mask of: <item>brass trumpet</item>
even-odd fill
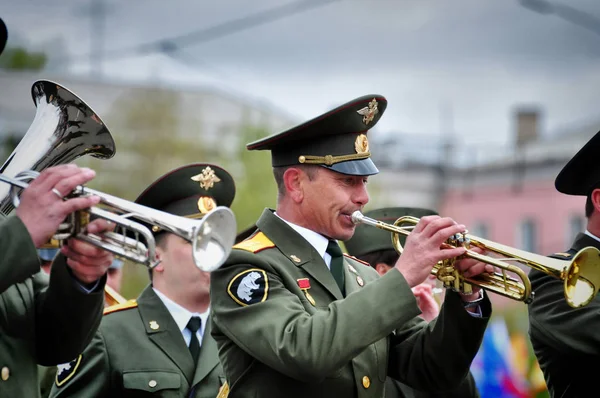
[[[501,270],[490,274],[483,273],[472,278],[464,277],[453,265],[455,259],[445,262],[438,262],[430,272],[443,282],[444,286],[463,293],[469,293],[474,285],[484,289],[515,300],[530,303],[534,296],[529,278],[521,268],[509,262],[515,262],[540,271],[559,279],[564,282],[564,295],[567,302],[573,309],[587,305],[596,295],[600,287],[600,251],[593,247],[587,247],[576,253],[570,261],[555,259],[510,247],[471,235],[466,232],[453,237],[442,247],[451,248],[463,246],[467,249],[464,256],[493,266]],[[398,219],[392,225],[364,216],[359,210],[352,213],[352,221],[356,224],[361,223],[392,232],[392,242],[396,251],[401,254],[404,249],[399,240],[400,235],[408,236],[420,219],[406,215]],[[469,250],[472,246],[505,257],[495,258]],[[510,276],[508,272],[515,274],[518,278]]]

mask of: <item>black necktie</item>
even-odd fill
[[[345,295],[344,282],[343,257],[342,251],[337,242],[333,240],[329,240],[326,252],[331,256],[330,270],[343,295]]]
[[[191,318],[190,319],[186,327],[187,329],[191,331],[191,338],[189,348],[191,354],[195,365],[197,364],[200,352],[200,346],[199,341],[197,337],[197,332],[200,328],[202,323],[201,318],[196,316]]]

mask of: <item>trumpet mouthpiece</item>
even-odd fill
[[[353,212],[351,216],[351,219],[354,224],[358,224],[361,223],[362,219],[364,218],[363,214],[359,211],[358,210],[354,212]]]

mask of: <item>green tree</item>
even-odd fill
[[[0,69],[11,70],[24,70],[39,71],[43,69],[47,62],[47,56],[41,52],[31,52],[21,47],[6,48],[0,57]]]

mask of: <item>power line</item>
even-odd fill
[[[342,0],[301,0],[243,17],[232,20],[210,27],[190,32],[189,33],[169,38],[161,39],[125,48],[107,51],[104,52],[105,59],[114,60],[145,55],[156,52],[169,52],[175,49],[206,42],[278,20],[315,8],[336,2]],[[76,62],[81,59],[89,59],[91,54],[82,54],[70,58],[70,62]]]
[[[587,13],[565,4],[551,3],[545,0],[520,0],[521,6],[543,15],[555,14],[557,16],[578,26],[588,30],[600,36],[600,19],[597,18]]]

